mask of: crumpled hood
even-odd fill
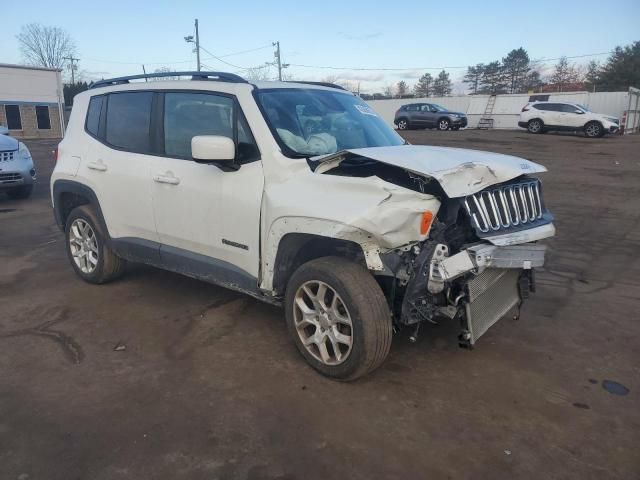
[[[340,162],[352,154],[403,168],[414,173],[433,178],[438,181],[445,193],[451,198],[461,197],[475,193],[489,186],[507,181],[522,175],[547,171],[545,167],[522,158],[496,153],[457,148],[415,145],[396,146],[350,149],[319,159],[320,163],[315,172],[322,173],[338,166]]]
[[[12,151],[17,150],[19,146],[19,141],[14,138],[10,137],[6,135],[0,135],[0,151]]]

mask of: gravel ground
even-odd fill
[[[386,363],[379,371],[353,384],[325,380],[306,365],[287,338],[281,310],[224,289],[149,267],[133,266],[122,280],[103,286],[88,285],[76,277],[68,263],[61,235],[54,223],[48,195],[52,141],[27,142],[36,160],[40,180],[31,199],[23,201],[0,200],[0,479],[89,479],[441,479],[519,478],[536,479],[625,479],[640,478],[640,373],[640,260],[640,135],[592,140],[573,135],[531,135],[518,131],[466,131],[455,132],[411,131],[404,134],[412,143],[461,147],[515,154],[547,165],[549,172],[543,175],[546,203],[557,218],[558,236],[546,242],[550,249],[546,268],[538,274],[538,292],[525,304],[520,321],[502,320],[485,335],[473,352],[457,348],[457,324],[425,327],[417,344],[410,344],[406,333],[396,337]]]

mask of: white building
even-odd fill
[[[63,85],[60,70],[7,64],[0,64],[0,124],[9,128],[11,135],[17,138],[61,138],[64,133],[64,127],[63,116],[64,108]]]

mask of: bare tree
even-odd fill
[[[244,72],[242,76],[247,80],[252,81],[263,81],[272,79],[270,65],[266,64],[263,66],[248,69]]]
[[[562,56],[554,67],[554,71],[550,79],[550,83],[554,84],[559,92],[565,91],[570,84],[578,82],[580,77],[580,73],[576,65],[569,62],[566,56]]]
[[[162,67],[155,69],[153,73],[170,73],[174,70],[168,67]],[[179,80],[181,76],[165,76],[167,77],[158,78],[154,78],[150,79],[153,81],[158,80]]]
[[[386,97],[391,98],[394,96],[395,92],[394,86],[392,85],[388,85],[384,87],[383,91],[383,95]]]
[[[36,66],[40,66],[48,68],[62,68],[66,58],[75,52],[75,45],[69,34],[64,30],[58,27],[45,26],[36,23],[32,23],[27,25],[22,26],[20,33],[16,35],[22,55],[27,63]]]

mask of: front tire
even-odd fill
[[[126,266],[126,261],[117,256],[106,243],[107,237],[100,224],[93,208],[89,205],[82,205],[72,210],[67,219],[65,227],[66,248],[69,260],[77,275],[88,283],[99,284],[105,283],[115,279],[122,275]]]
[[[286,320],[289,333],[300,353],[312,367],[324,375],[339,380],[354,380],[374,370],[382,364],[389,352],[392,336],[391,315],[382,290],[369,272],[360,265],[340,257],[323,257],[304,264],[293,274],[288,284],[285,298]]]
[[[542,121],[538,119],[533,119],[528,122],[527,127],[528,132],[534,134],[538,134],[543,132],[544,130],[544,125]]]
[[[600,123],[595,121],[593,121],[586,124],[584,128],[584,132],[586,137],[591,138],[597,138],[601,137],[605,135],[604,129]]]
[[[7,191],[7,195],[12,199],[16,200],[20,200],[29,198],[31,194],[33,189],[33,185],[22,185],[24,186],[14,187]]]
[[[445,131],[449,129],[450,127],[450,122],[448,119],[444,118],[443,118],[439,120],[437,126],[438,130],[443,131]]]

